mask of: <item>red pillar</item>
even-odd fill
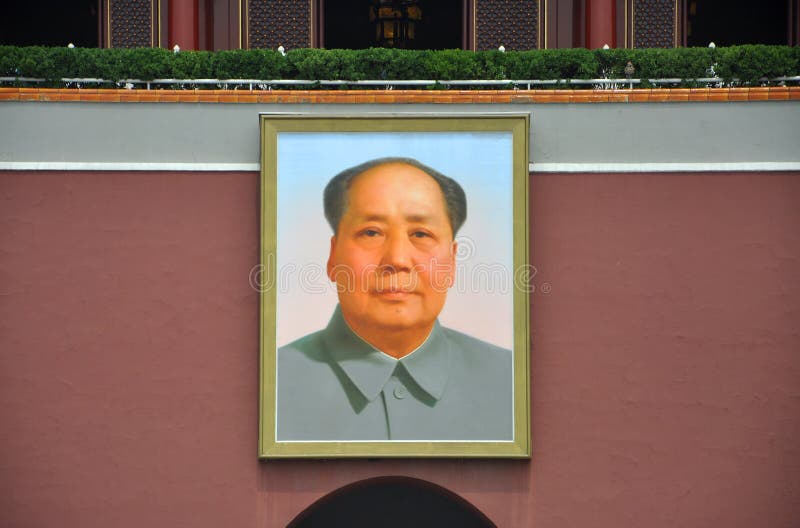
[[[612,48],[616,47],[616,0],[586,0],[586,47],[590,49],[602,48],[606,44]]]
[[[168,10],[169,21],[168,25],[169,43],[168,45],[171,49],[177,43],[181,49],[192,50],[197,50],[199,47],[198,0],[169,0],[169,12]]]

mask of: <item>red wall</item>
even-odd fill
[[[248,284],[248,273],[258,260],[258,176],[254,173],[108,173],[0,172],[0,523],[4,526],[281,526],[322,495],[350,482],[378,475],[406,475],[433,481],[465,497],[501,526],[792,527],[800,520],[800,175],[796,173],[632,174],[538,174],[532,177],[532,246],[538,286],[549,283],[550,293],[534,293],[532,315],[533,460],[256,461],[258,372],[258,297]]]

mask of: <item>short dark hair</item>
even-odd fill
[[[402,157],[385,157],[370,160],[342,171],[333,177],[326,186],[323,195],[325,217],[335,234],[338,230],[338,226],[347,206],[347,193],[355,178],[368,170],[378,166],[390,164],[405,164],[419,169],[434,179],[441,189],[445,202],[448,217],[454,237],[466,219],[467,213],[466,195],[462,187],[453,179],[426,165],[412,158]]]

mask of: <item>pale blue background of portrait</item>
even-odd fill
[[[337,302],[334,285],[327,278],[325,270],[332,232],[324,217],[322,196],[325,184],[340,171],[371,159],[389,156],[412,157],[454,179],[462,185],[467,197],[467,220],[457,235],[459,244],[456,283],[449,293],[440,321],[444,325],[505,348],[512,348],[513,328],[512,136],[510,132],[281,132],[277,142],[277,194],[278,198],[277,267],[277,345],[281,346],[326,326]]]

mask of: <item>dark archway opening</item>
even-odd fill
[[[706,46],[712,41],[718,46],[726,46],[748,44],[760,44],[785,45],[789,43],[789,15],[792,1],[786,0],[761,0],[757,2],[750,0],[687,0],[686,31],[688,46]]]
[[[320,11],[321,41],[322,47],[329,49],[364,49],[378,46],[375,27],[370,21],[370,12],[371,0],[323,0]],[[461,49],[464,45],[464,0],[420,0],[419,4],[423,17],[414,24],[414,39],[405,45],[405,49]]]
[[[457,495],[446,489],[426,481],[404,477],[379,477],[358,482],[341,488],[321,498],[296,517],[288,526],[292,528],[313,528],[346,526],[350,528],[374,527],[389,528],[403,528],[411,526],[415,528],[437,528],[445,526],[456,526],[460,528],[494,528],[494,524],[475,507]]]
[[[0,20],[0,44],[22,46],[40,45],[45,46],[65,46],[71,43],[79,47],[99,47],[99,26],[98,22],[99,4],[98,0],[43,0],[27,1],[16,0],[4,3]]]

